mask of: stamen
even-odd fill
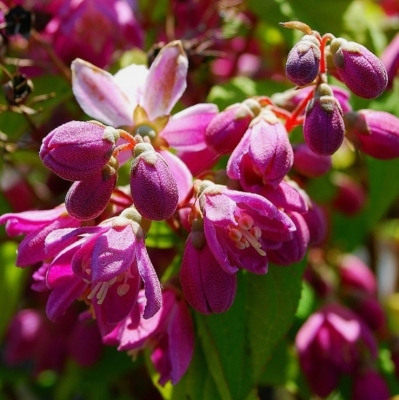
[[[130,289],[130,285],[126,283],[122,283],[124,284],[119,285],[117,289],[117,291],[118,295],[122,297],[123,296],[128,293],[129,289]]]

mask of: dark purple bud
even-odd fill
[[[224,271],[209,248],[203,231],[197,231],[193,226],[193,230],[189,235],[184,252],[180,276],[182,288],[185,297],[189,304],[197,311],[204,314],[219,313],[227,311],[233,303],[235,297],[237,282],[236,274],[229,274]]]
[[[354,93],[358,96],[363,98],[370,99],[377,97],[383,93],[387,86],[388,81],[388,77],[386,69],[382,61],[365,47],[355,42],[349,42],[342,38],[335,38],[330,45],[330,49],[339,79]]]
[[[320,245],[326,237],[327,233],[327,219],[325,214],[322,210],[313,200],[307,212],[302,215],[308,227],[309,231],[309,245]]]
[[[388,400],[391,396],[388,386],[384,379],[376,370],[366,367],[367,369],[356,373],[353,378],[353,384],[351,398],[353,400],[375,400],[379,399],[384,400]]]
[[[327,173],[331,169],[332,165],[332,161],[330,156],[326,156],[318,154],[313,151],[305,144],[299,144],[294,147],[294,162],[293,167],[301,174],[307,177],[313,178],[321,176]]]
[[[261,108],[258,102],[253,99],[248,99],[241,103],[233,104],[218,114],[212,119],[207,128],[205,134],[205,140],[207,145],[217,153],[220,154],[232,152],[237,145],[248,128],[250,123],[255,116],[259,114]]]
[[[321,55],[319,42],[313,35],[305,35],[291,50],[288,56],[286,64],[286,74],[289,80],[298,86],[304,86],[313,82],[319,73],[319,66]]]
[[[118,130],[97,122],[87,122],[73,121],[62,125],[52,131],[44,139],[39,154],[45,166],[61,177],[68,180],[77,181],[85,180],[99,173],[111,158],[116,142],[119,138],[119,134]]]
[[[157,153],[149,143],[140,143],[135,146],[134,153],[134,158],[131,165],[130,185],[132,198],[135,206],[141,215],[152,220],[162,220],[170,218],[176,210],[179,196],[178,188],[175,180],[166,162],[159,153]]]
[[[377,111],[369,109],[365,109],[357,112],[351,112],[344,115],[346,134],[349,139],[358,149],[366,154],[379,159],[390,159],[399,157],[399,118],[385,111]]]
[[[333,95],[331,88],[326,84],[321,84],[316,91],[313,99],[307,105],[305,120],[303,126],[303,131],[305,140],[310,149],[317,154],[326,156],[331,155],[337,151],[343,142],[345,129],[342,111],[340,104]]]
[[[350,177],[346,175],[342,174],[335,174],[332,179],[334,184],[337,188],[337,192],[334,198],[332,203],[334,208],[338,210],[347,216],[351,216],[357,214],[364,206],[366,202],[367,198],[366,193],[362,186]]]
[[[65,200],[66,209],[70,215],[80,220],[87,220],[95,218],[101,214],[106,209],[118,178],[117,169],[112,164],[117,165],[117,161],[113,158],[103,169],[103,170],[89,179],[76,182],[72,185],[67,194]]]

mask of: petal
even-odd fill
[[[143,318],[147,319],[152,317],[158,312],[161,307],[162,302],[161,287],[158,277],[152,264],[150,260],[144,244],[137,243],[137,264],[140,275],[144,283],[145,295],[147,300],[143,315]]]
[[[72,89],[77,101],[86,114],[106,124],[117,127],[123,125],[132,125],[133,106],[129,101],[128,97],[121,89],[113,76],[109,73],[81,59],[77,59],[72,62],[71,68],[72,70]]]
[[[173,41],[161,49],[151,66],[145,83],[144,92],[145,94],[140,104],[148,114],[150,121],[158,117],[170,114],[171,110],[182,95],[186,87],[186,78],[188,67],[188,60],[180,41]]]
[[[207,146],[205,142],[205,131],[212,118],[217,114],[218,110],[217,106],[213,104],[196,104],[172,116],[165,128],[160,135],[168,142],[169,146],[178,150],[182,150],[186,152],[193,152],[205,149]]]

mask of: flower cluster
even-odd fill
[[[133,355],[145,347],[151,350],[151,359],[160,376],[159,383],[177,383],[189,367],[194,349],[194,329],[188,305],[202,314],[223,313],[233,305],[237,289],[237,275],[242,270],[257,275],[267,274],[270,262],[284,268],[303,260],[309,248],[321,243],[326,237],[327,221],[321,207],[306,194],[306,179],[326,175],[332,167],[331,156],[341,147],[345,136],[361,151],[377,158],[398,158],[398,119],[390,114],[369,110],[353,111],[349,103],[349,91],[329,84],[327,78],[328,59],[332,59],[333,73],[355,94],[368,99],[379,96],[387,85],[387,74],[381,61],[363,46],[327,34],[323,36],[301,23],[291,22],[283,25],[300,30],[306,34],[289,53],[286,66],[287,76],[298,88],[270,96],[254,96],[221,110],[213,103],[197,103],[173,114],[174,108],[186,91],[189,66],[187,51],[180,40],[171,41],[162,47],[149,67],[133,64],[121,69],[114,75],[79,57],[71,63],[72,91],[80,107],[92,119],[85,121],[69,121],[52,130],[42,141],[39,155],[45,167],[62,179],[73,182],[66,195],[64,203],[53,209],[3,214],[0,219],[9,236],[26,235],[19,246],[16,266],[35,266],[33,290],[49,293],[45,312],[50,320],[59,321],[77,299],[88,305],[85,314],[95,319],[103,342]],[[316,377],[311,385],[317,395],[324,396],[333,389],[342,373],[355,373],[365,352],[375,362],[376,346],[366,325],[345,309],[333,304],[325,307],[309,320],[297,337],[297,345],[305,374]],[[145,244],[154,220],[170,227],[181,240],[181,264],[178,274],[165,278],[156,267]],[[297,125],[303,125],[303,142],[293,143],[289,134]],[[363,296],[359,308],[373,303],[374,297]],[[326,367],[313,366],[313,356]],[[375,330],[380,321],[370,320]]]

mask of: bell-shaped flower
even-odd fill
[[[162,220],[170,218],[176,210],[179,198],[178,186],[167,164],[160,154],[155,151],[151,144],[147,143],[139,143],[135,146],[134,153],[134,158],[131,165],[130,182],[131,193],[134,205],[143,217],[153,220]]]
[[[354,373],[365,357],[371,360],[375,360],[377,356],[377,344],[370,330],[358,316],[350,310],[337,303],[332,303],[326,305],[308,318],[298,332],[295,343],[301,367],[312,391],[320,397],[325,397],[338,386],[341,375]]]
[[[68,214],[64,205],[61,205],[51,210],[43,210],[27,211],[19,213],[7,213],[0,216],[0,224],[5,224],[6,233],[11,237],[25,234],[26,236],[19,245],[16,265],[22,267],[28,266],[44,260],[53,254],[46,253],[44,244],[47,235],[55,230],[68,227],[78,227],[82,223]]]
[[[314,201],[311,201],[309,207],[308,211],[302,214],[302,218],[303,217],[308,227],[309,231],[309,246],[317,245],[321,244],[327,235],[327,218],[321,207],[317,205]]]
[[[397,33],[387,46],[386,46],[381,55],[381,60],[385,67],[387,71],[388,79],[388,83],[387,88],[392,88],[393,83],[394,79],[397,75],[399,67],[399,34]]]
[[[96,174],[91,177],[84,180],[75,182],[68,191],[65,200],[66,208],[69,214],[80,220],[87,220],[95,218],[101,214],[106,209],[117,182],[118,176],[117,172],[118,168],[118,164],[115,158],[113,156],[108,164],[107,164]]]
[[[199,198],[199,204],[203,215],[205,236],[211,251],[222,268],[228,273],[233,274],[240,268],[246,269],[257,274],[266,274],[268,266],[267,250],[279,248],[284,241],[291,240],[295,226],[291,219],[261,195],[231,190],[224,186],[211,183],[204,181],[205,186]]]
[[[46,238],[46,246],[49,250],[58,249],[71,243],[79,244],[71,259],[71,264],[73,272],[81,281],[90,284],[90,291],[85,298],[92,304],[100,330],[104,334],[109,332],[130,313],[136,301],[138,292],[143,280],[147,302],[143,317],[149,318],[159,311],[161,303],[161,287],[155,271],[147,254],[144,241],[145,235],[149,222],[140,216],[134,208],[124,210],[121,215],[102,222],[100,225],[74,229],[57,230]],[[75,241],[80,235],[84,236],[76,243]]]
[[[385,111],[379,111],[368,109],[344,114],[344,118],[346,130],[346,134],[350,141],[362,152],[378,159],[391,159],[399,157],[399,118]]]
[[[386,69],[382,61],[365,47],[355,42],[349,41],[342,38],[335,38],[330,44],[330,49],[337,74],[342,82],[354,93],[360,97],[370,99],[377,97],[383,93],[387,86],[388,82],[388,77]]]
[[[203,222],[195,219],[193,226],[186,243],[181,266],[180,277],[183,294],[190,305],[197,311],[204,314],[219,313],[227,311],[233,303],[235,297],[237,282],[236,274],[230,274],[225,272],[221,267],[208,246],[203,229]]]
[[[308,104],[306,110],[306,114],[303,126],[303,132],[305,140],[310,149],[317,154],[326,156],[331,155],[337,151],[343,142],[344,138],[345,128],[343,118],[342,110],[330,87],[326,84],[321,84],[316,91],[313,99]]]
[[[272,249],[268,251],[269,260],[277,265],[286,266],[301,261],[305,255],[310,241],[310,233],[306,222],[301,213],[292,212],[288,214],[296,227],[296,229],[291,240],[283,242],[280,248],[276,249]]]
[[[304,35],[300,41],[296,43],[289,53],[287,58],[286,67],[286,74],[289,80],[299,86],[304,86],[313,82],[319,73],[319,67],[321,56],[320,43],[315,36],[309,35]]]
[[[210,122],[205,131],[205,139],[206,143],[215,153],[222,154],[232,152],[238,144],[248,128],[250,123],[261,110],[260,104],[254,99],[248,99],[243,102],[234,104],[228,107],[223,111],[217,114]]]
[[[189,367],[194,349],[194,330],[188,307],[184,299],[171,289],[165,289],[162,293],[162,305],[160,311],[155,315],[147,320],[142,317],[144,304],[144,293],[140,291],[137,303],[129,316],[122,322],[108,335],[103,338],[105,344],[117,344],[120,351],[127,351],[133,354],[147,346],[151,349],[151,360],[160,375],[159,382],[162,386],[171,379],[172,384],[176,384],[181,378]]]
[[[268,184],[276,187],[283,179],[292,167],[293,161],[293,152],[292,147],[289,141],[287,132],[284,126],[274,113],[268,110],[264,110],[261,114],[252,121],[247,131],[231,155],[227,165],[227,174],[232,179],[237,179],[245,190],[258,193],[264,185]]]
[[[374,368],[366,366],[358,371],[353,377],[353,383],[351,395],[351,400],[375,400],[379,399],[383,400],[387,400],[391,398],[391,394],[387,383],[381,374],[377,372]]]
[[[113,128],[96,122],[85,122],[73,121],[62,125],[52,131],[44,138],[39,154],[44,165],[59,176],[67,180],[78,181],[84,180],[89,178],[101,171],[111,158],[116,143],[119,138],[119,131]]]

